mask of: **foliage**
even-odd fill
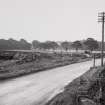
[[[52,41],[40,42],[36,40],[32,41],[32,44],[35,49],[37,48],[42,49],[53,49],[53,50],[57,48],[59,46],[56,42]]]
[[[61,47],[65,49],[67,51],[69,48],[70,50],[70,43],[66,41],[61,43]]]
[[[25,50],[29,50],[31,46],[31,44],[26,41],[27,40],[22,39],[19,41],[17,41],[13,39],[3,40],[5,39],[0,39],[0,49],[5,50],[11,50],[20,49]]]
[[[48,43],[50,48],[54,49],[53,50],[59,47],[59,46],[56,42],[52,41],[49,41]]]
[[[86,45],[89,51],[90,50],[92,51],[99,48],[99,45],[97,41],[92,38],[88,38],[84,43]]]
[[[77,50],[80,48],[82,48],[82,45],[80,41],[75,41],[72,43],[72,47],[73,47]]]
[[[36,40],[33,40],[32,43],[34,49],[35,49],[39,48],[40,42]]]
[[[91,50],[100,49],[101,47],[101,46],[100,42],[97,41],[92,38],[88,38],[87,40],[82,41],[78,41],[78,40],[73,42],[63,41],[65,42],[60,42],[60,44],[58,44],[58,42],[53,41],[49,41],[41,42],[37,40],[33,40],[32,43],[28,43],[26,40],[22,39],[19,41],[15,40],[11,38],[11,39],[6,40],[4,39],[0,39],[0,51],[1,49],[4,50],[18,50],[16,49],[25,50],[30,50],[31,47],[35,49],[42,49],[47,50],[45,49],[50,49],[54,50],[62,48],[67,51],[69,49],[73,49],[75,48],[76,50],[81,49],[87,49],[93,51]]]

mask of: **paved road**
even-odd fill
[[[73,80],[75,78],[79,76],[85,72],[93,65],[91,60],[86,62],[80,63],[69,65],[64,67],[60,67],[52,70],[42,72],[18,78],[7,81],[9,82],[0,83],[0,105],[44,105],[45,102],[49,99],[55,95],[59,92],[63,90],[63,87]],[[97,60],[97,64],[100,64],[100,60]]]

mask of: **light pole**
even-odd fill
[[[105,16],[105,12],[100,12],[98,15],[99,19],[98,17],[98,22],[101,22],[102,24],[102,36],[101,49],[101,66],[105,65],[104,64],[103,61],[104,49],[104,28]]]

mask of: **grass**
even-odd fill
[[[1,60],[0,63],[0,80],[2,80],[6,79],[20,76],[28,74],[42,71],[50,69],[57,67],[58,67],[71,64],[74,63],[81,62],[87,60],[83,55],[72,56],[69,54],[58,54],[54,53],[50,54],[44,53],[36,53],[33,55],[33,53],[18,53],[18,54],[16,53],[14,57],[12,58],[14,59],[8,60]],[[35,58],[33,60],[32,56],[33,57]]]

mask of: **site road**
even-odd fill
[[[90,67],[93,66],[93,61],[85,61],[87,62],[78,63],[62,67],[57,68],[50,70],[37,73],[36,73],[29,75],[21,77],[14,79],[9,80],[5,82],[1,82],[0,85],[0,105],[43,105],[50,99],[58,93],[62,91],[63,91],[64,86],[68,84],[70,82],[77,77],[81,75],[88,70],[89,70]],[[100,64],[100,60],[97,60],[96,63],[96,65],[98,65]]]

